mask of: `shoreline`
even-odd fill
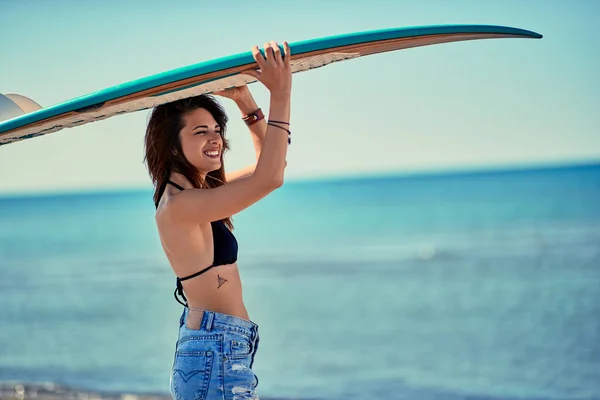
[[[114,392],[106,392],[84,389],[80,389],[68,386],[50,382],[27,383],[16,381],[4,381],[0,383],[0,400],[21,400],[26,399],[49,400],[65,399],[90,400],[163,400],[171,399],[171,394]]]

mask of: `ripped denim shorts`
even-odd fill
[[[250,321],[237,317],[212,311],[203,311],[197,326],[190,327],[188,319],[191,310],[185,308],[180,320],[179,336],[176,345],[174,360],[170,382],[170,388],[173,398],[177,400],[239,400],[248,399],[257,400],[256,388],[258,384],[258,379],[251,369],[253,364],[259,341],[257,325]]]

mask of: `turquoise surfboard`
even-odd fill
[[[0,95],[0,145],[7,144],[123,114],[147,109],[176,100],[251,83],[256,79],[242,72],[257,67],[250,51],[245,52],[168,71],[115,86],[76,98],[45,108],[25,96],[13,94]],[[470,40],[498,38],[542,38],[540,34],[530,31],[511,27],[484,25],[436,25],[438,26],[406,27],[346,34],[290,43],[292,68],[294,73],[314,69],[333,63],[385,52],[429,45]]]

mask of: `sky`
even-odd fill
[[[339,34],[398,27],[445,24],[493,24],[528,29],[545,35],[543,39],[497,39],[461,42],[410,49],[369,56],[294,75],[291,126],[293,142],[288,152],[286,181],[367,175],[569,164],[600,161],[600,53],[598,49],[600,0],[506,0],[493,2],[477,0],[410,0],[194,1],[82,1],[0,0],[0,92],[22,94],[45,106],[153,74],[249,50],[270,40],[293,42]],[[152,188],[143,160],[143,139],[148,111],[140,111],[0,147],[0,194],[98,190],[129,188]],[[233,147],[224,160],[229,171],[255,162],[251,138],[234,103],[222,100],[231,120],[227,133]],[[262,110],[268,110],[268,91],[257,83],[249,86]]]

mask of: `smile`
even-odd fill
[[[209,151],[205,151],[203,152],[207,157],[215,159],[220,157],[220,151],[216,150],[213,150]]]

